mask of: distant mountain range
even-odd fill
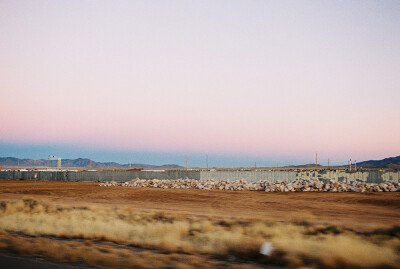
[[[391,157],[380,160],[370,160],[357,163],[357,168],[376,169],[400,169],[400,156],[396,156],[398,157]],[[291,166],[287,166],[284,168],[300,168],[311,169],[315,168],[315,162],[314,164],[310,164]],[[346,163],[345,165],[333,166],[330,167],[332,168],[347,168],[348,166]],[[327,166],[325,166],[318,164],[318,168],[320,169],[327,168]],[[354,168],[354,163],[353,166]]]
[[[31,159],[19,159],[19,167],[57,167],[57,160],[51,160],[41,159],[37,160]],[[73,168],[90,168],[90,159],[84,158],[79,158],[77,159],[62,159],[62,167]],[[91,160],[91,168],[129,168],[130,166],[129,164],[121,164],[114,162],[98,162]],[[144,164],[131,164],[132,168],[182,168],[184,167],[174,164],[156,165]],[[12,157],[7,157],[1,158],[0,156],[0,165],[4,167],[18,167],[18,158]]]
[[[395,157],[391,157],[380,160],[371,160],[357,163],[357,167],[359,168],[378,169],[382,168],[391,169],[400,169],[400,156]],[[19,159],[19,167],[57,167],[57,160],[51,160],[41,159],[37,160],[31,159]],[[77,159],[62,159],[62,167],[73,168],[90,168],[90,159],[84,158],[79,158]],[[114,162],[101,162],[91,161],[91,168],[128,168],[131,166],[128,164],[121,164]],[[174,168],[178,169],[185,167],[174,164],[157,165],[141,164],[132,163],[131,168]],[[0,157],[0,165],[4,167],[18,167],[18,158],[12,157]],[[293,168],[307,168],[311,169],[315,167],[315,164],[304,164],[306,165],[287,166],[286,168],[292,167]],[[347,167],[347,163],[346,165],[336,166],[332,166],[332,168],[340,168]],[[326,168],[326,166],[318,165],[318,168]]]
[[[391,157],[380,160],[371,160],[358,163],[357,166],[359,166],[363,168],[379,168],[396,169],[400,169],[400,156],[396,156],[398,157]]]

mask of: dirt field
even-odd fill
[[[16,181],[0,180],[0,200],[14,200],[28,197],[44,202],[49,202],[59,205],[92,205],[129,206],[135,209],[144,211],[155,210],[170,212],[186,212],[190,214],[224,217],[251,218],[261,218],[268,221],[291,221],[295,218],[302,218],[312,223],[321,223],[345,226],[360,229],[398,225],[400,221],[400,193],[269,193],[253,191],[212,191],[202,190],[168,189],[117,187],[101,187],[95,182],[71,182],[37,181],[34,189],[34,181]]]
[[[88,266],[99,268],[315,268],[400,268],[400,193],[336,193],[316,192],[270,193],[259,191],[230,191],[187,189],[168,189],[121,187],[101,187],[95,182],[19,181],[0,180],[0,262],[16,268],[23,263],[40,260],[40,266],[52,268],[82,268]]]

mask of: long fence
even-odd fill
[[[219,171],[190,170],[130,171],[34,171],[4,170],[0,172],[0,179],[7,180],[33,180],[36,172],[37,174],[37,180],[44,180],[81,181],[111,181],[124,182],[135,178],[146,179],[193,179],[198,180],[202,179],[229,180],[233,181],[241,179],[245,179],[249,182],[253,182],[261,180],[267,180],[272,182],[281,181],[293,181],[297,179],[319,179],[323,181],[335,180],[338,181],[344,181],[348,183],[355,181],[360,181],[370,183],[379,183],[389,181],[399,182],[400,178],[400,171],[359,171],[355,172],[343,171],[271,171],[259,170],[245,171],[241,170]]]

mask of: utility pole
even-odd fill
[[[328,170],[330,170],[330,159],[328,157]]]
[[[349,171],[351,172],[352,165],[351,161],[351,157],[349,163]]]

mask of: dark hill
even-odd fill
[[[19,159],[19,167],[57,167],[57,160],[51,160],[41,159],[37,160],[31,159]],[[77,159],[62,159],[62,167],[75,168],[90,168],[90,159],[84,158],[79,158]],[[91,165],[92,168],[129,168],[129,164],[121,164],[114,162],[97,162],[92,160]],[[134,168],[182,168],[184,167],[174,164],[157,165],[141,164],[132,164],[131,167]],[[0,157],[0,165],[4,167],[18,167],[18,158],[12,157]]]
[[[381,168],[392,169],[400,169],[400,156],[396,156],[398,157],[393,157],[387,158],[380,160],[372,160],[361,162],[357,164],[358,166],[364,168],[377,169]]]

